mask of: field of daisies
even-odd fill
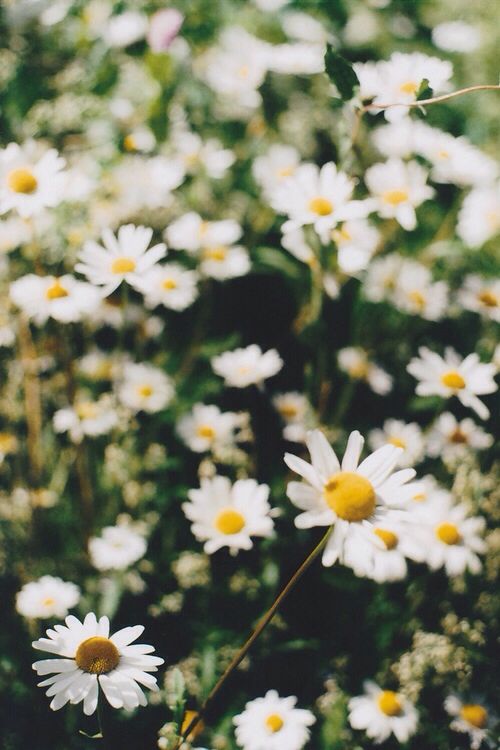
[[[495,427],[498,431],[500,352],[500,170],[494,154],[500,138],[497,5],[487,0],[149,0],[5,0],[0,9],[0,744],[3,750],[358,750],[497,748],[500,718],[494,648],[498,632],[499,493]]]

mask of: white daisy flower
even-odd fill
[[[283,431],[283,436],[286,441],[303,443],[305,441],[307,430],[314,426],[314,417],[311,405],[307,397],[303,394],[296,391],[281,393],[273,397],[272,402],[285,424]]]
[[[143,364],[127,363],[124,367],[122,378],[117,390],[117,395],[120,402],[134,413],[141,411],[153,413],[163,410],[171,401],[174,395],[174,390],[171,379],[161,370],[153,366]]]
[[[345,454],[341,464],[332,448],[320,430],[315,430],[307,434],[306,441],[311,457],[311,464],[289,453],[285,454],[285,462],[292,470],[304,478],[305,482],[289,482],[286,492],[293,504],[303,511],[295,520],[297,528],[308,528],[316,526],[335,526],[323,553],[323,565],[332,566],[338,558],[343,563],[345,546],[373,528],[382,528],[393,520],[404,519],[405,513],[389,506],[400,503],[402,486],[416,475],[413,469],[405,469],[393,473],[402,450],[392,445],[386,445],[376,451],[358,465],[364,440],[358,431],[351,432]]]
[[[324,65],[325,45],[321,43],[296,42],[292,43],[280,44],[271,46],[268,56],[268,64],[269,70],[282,74],[301,75],[310,75],[320,73],[324,71]]]
[[[104,40],[110,47],[119,48],[124,48],[144,38],[148,29],[148,21],[147,16],[136,11],[131,10],[111,17],[102,31],[102,36]]]
[[[101,297],[98,291],[90,284],[77,280],[72,275],[64,275],[59,277],[28,274],[11,283],[10,288],[10,297],[14,304],[38,325],[43,325],[50,317],[62,323],[80,322],[84,317],[92,315],[100,304]]]
[[[281,241],[281,245],[285,249],[298,260],[308,265],[313,266],[317,261],[313,250],[307,240],[303,228],[289,231],[283,234]]]
[[[192,532],[199,541],[205,542],[204,551],[209,555],[224,547],[228,547],[231,554],[236,554],[240,549],[247,550],[253,547],[251,536],[271,537],[273,530],[273,521],[271,517],[271,508],[268,502],[269,488],[265,483],[260,485],[253,479],[239,479],[232,485],[229,479],[223,476],[216,476],[210,479],[202,477],[200,489],[193,489],[188,492],[189,502],[183,504],[182,508],[186,516],[192,523]]]
[[[500,323],[500,280],[495,278],[482,278],[476,275],[468,275],[465,279],[462,287],[458,293],[458,302],[464,309],[479,313],[485,317]]]
[[[470,53],[475,51],[479,46],[481,42],[481,33],[478,28],[464,21],[458,20],[444,22],[439,24],[432,29],[432,42],[439,48],[447,52]]]
[[[377,449],[388,443],[402,449],[402,453],[399,459],[399,465],[402,467],[412,466],[417,463],[422,459],[424,452],[424,441],[421,428],[416,422],[406,423],[400,420],[392,419],[387,419],[384,423],[382,429],[374,429],[369,434],[369,441],[370,445],[373,449]]]
[[[93,537],[89,539],[88,546],[91,563],[97,570],[124,570],[144,556],[147,546],[144,536],[126,524],[106,527],[102,529],[100,537]]]
[[[457,460],[464,457],[468,451],[483,450],[491,447],[494,441],[493,436],[487,433],[470,418],[466,418],[459,421],[451,412],[445,412],[438,417],[434,423],[426,438],[426,449],[427,455],[433,458],[441,457],[446,461]]]
[[[366,382],[374,392],[380,395],[385,395],[391,391],[393,382],[392,377],[377,365],[370,361],[366,352],[359,347],[346,347],[338,351],[338,364],[340,369],[349,375],[349,377],[355,380],[362,380]]]
[[[466,196],[458,216],[457,233],[466,246],[475,249],[479,248],[500,231],[500,182],[495,185],[475,188]]]
[[[494,379],[497,370],[494,364],[483,364],[476,353],[472,353],[462,360],[458,354],[451,348],[446,348],[444,358],[425,347],[419,347],[419,357],[411,360],[407,367],[407,371],[419,381],[416,390],[417,395],[424,396],[437,395],[443,398],[457,397],[463,405],[473,409],[481,419],[487,419],[489,415],[489,410],[477,396],[493,393],[498,389]]]
[[[417,315],[427,320],[435,321],[440,319],[446,314],[448,307],[448,285],[443,281],[433,282],[431,271],[416,261],[404,259],[402,263],[393,290],[392,301],[399,309],[407,313]]]
[[[409,483],[405,486],[401,501],[406,508],[415,516],[414,511],[420,513],[422,508],[439,504],[444,505],[450,505],[453,501],[451,493],[437,482],[434,476],[430,475],[425,475],[417,480]]]
[[[313,725],[316,720],[312,712],[308,710],[296,708],[297,698],[293,696],[283,698],[274,690],[269,690],[264,697],[255,699],[246,703],[245,710],[233,718],[237,744],[244,750],[301,750],[308,741],[310,733],[309,727]]]
[[[56,625],[54,629],[47,630],[47,637],[34,641],[32,645],[36,649],[49,652],[57,657],[34,662],[33,668],[39,676],[54,673],[39,683],[39,687],[48,687],[46,694],[52,698],[50,706],[54,711],[62,708],[66,703],[77,704],[83,701],[83,710],[86,715],[92,715],[97,707],[99,686],[112,707],[130,710],[148,704],[140,684],[154,691],[158,690],[156,678],[151,675],[164,660],[151,654],[153,647],[141,644],[130,645],[143,633],[144,626],[125,627],[109,637],[109,619],[103,615],[98,621],[94,613],[89,613],[82,622],[72,615],[66,616],[65,625]]]
[[[176,156],[182,158],[187,173],[196,173],[203,169],[210,178],[221,179],[236,160],[233,150],[224,149],[218,139],[210,139],[204,142],[198,134],[183,129],[174,134],[172,141]]]
[[[453,717],[450,727],[453,731],[470,735],[469,736],[471,750],[478,750],[483,744],[490,745],[489,730],[493,723],[491,715],[487,708],[481,703],[465,703],[457,695],[449,695],[445,700],[444,707],[448,714]]]
[[[377,247],[380,237],[379,231],[363,219],[344,222],[332,230],[331,238],[336,245],[338,252],[337,261],[341,272],[350,275],[366,269],[371,258]]]
[[[107,434],[117,425],[118,419],[116,409],[108,395],[104,395],[96,401],[80,399],[72,406],[61,409],[55,412],[53,419],[54,430],[59,433],[68,432],[73,443],[80,443],[85,436],[93,437]]]
[[[351,699],[349,703],[349,724],[355,729],[364,729],[367,735],[377,744],[384,742],[392,733],[399,742],[405,742],[416,732],[418,721],[418,712],[410,701],[403,694],[388,690],[384,690],[371,681],[365,681],[364,686],[365,694]]]
[[[288,177],[294,174],[300,162],[300,155],[297,149],[292,146],[280,144],[274,144],[268,149],[266,153],[256,158],[253,163],[252,168],[252,172],[255,180],[262,189],[268,198],[270,198],[276,186],[280,184]]]
[[[17,216],[12,215],[7,218],[2,219],[0,223],[0,256],[8,253],[18,247],[29,242],[32,238],[32,229],[26,221]]]
[[[87,241],[79,255],[80,262],[75,266],[75,270],[85,275],[91,283],[103,287],[103,295],[108,296],[124,281],[135,288],[145,272],[149,270],[162,258],[167,254],[165,243],[159,243],[148,249],[153,233],[152,229],[141,226],[135,226],[131,224],[120,227],[116,237],[109,229],[105,229],[102,234],[103,246],[93,241]]]
[[[237,440],[236,432],[241,424],[241,416],[233,412],[222,412],[216,405],[194,404],[191,412],[181,417],[176,428],[179,435],[185,444],[193,451],[199,453],[217,450],[230,446]]]
[[[177,311],[184,310],[194,302],[198,295],[197,285],[198,279],[197,273],[186,269],[180,264],[174,262],[161,265],[156,265],[145,273],[143,277],[137,280],[136,287],[145,297],[145,303],[148,308],[155,308],[158,304]]]
[[[22,147],[15,143],[11,143],[5,148],[0,150],[0,215],[14,209],[23,218],[28,218],[41,213],[46,208],[51,208],[59,204],[63,198],[63,193],[65,178],[62,171],[65,165],[65,160],[59,156],[56,150],[51,149],[40,155],[37,145],[30,141]]]
[[[265,352],[257,345],[253,344],[243,348],[238,348],[232,351],[225,352],[211,359],[212,370],[218,375],[224,378],[226,385],[234,387],[243,388],[253,384],[260,384],[266,379],[274,376],[283,368],[283,362],[276,349],[271,349]]]
[[[395,253],[381,258],[377,258],[371,262],[367,270],[363,285],[363,292],[366,298],[373,302],[381,302],[387,299],[391,299],[396,285],[398,276],[404,259],[399,255]]]
[[[351,200],[354,187],[354,182],[345,173],[337,171],[337,167],[332,161],[320,168],[314,164],[303,164],[297,167],[294,173],[275,188],[270,204],[278,213],[287,215],[289,219],[282,228],[285,233],[307,225],[312,225],[322,240],[327,243],[330,231],[339,223],[351,219],[363,218],[374,208],[370,201]]]
[[[110,191],[113,196],[113,207],[118,217],[126,217],[132,214],[136,214],[141,208],[156,209],[164,209],[172,200],[172,191],[183,183],[185,176],[185,169],[182,160],[178,158],[171,158],[161,155],[146,158],[136,155],[132,155],[123,158],[109,173]]]
[[[390,159],[386,162],[375,164],[366,171],[365,178],[367,186],[375,201],[374,208],[382,218],[394,218],[407,231],[414,230],[417,224],[415,208],[434,195],[434,190],[426,184],[427,172],[416,162],[405,162],[395,159]]]
[[[77,605],[80,599],[80,588],[73,583],[64,581],[60,578],[47,575],[37,580],[25,584],[16,596],[16,609],[18,613],[27,618],[49,618],[66,616],[69,610]]]

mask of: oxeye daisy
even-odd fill
[[[451,348],[446,348],[444,358],[425,347],[420,347],[419,352],[419,358],[412,359],[407,367],[407,371],[420,381],[416,388],[417,395],[423,396],[436,395],[445,398],[456,396],[463,405],[474,410],[480,418],[485,419],[489,418],[489,410],[477,396],[493,393],[498,389],[494,379],[497,370],[494,364],[485,364],[481,363],[477,354],[473,353],[463,359]]]
[[[181,418],[177,425],[177,431],[180,437],[191,450],[198,453],[217,450],[222,447],[229,446],[235,442],[237,437],[236,432],[242,421],[241,416],[233,412],[222,412],[216,405],[206,405],[198,403],[194,405],[192,411]]]
[[[138,280],[162,258],[167,254],[165,243],[159,243],[148,249],[153,233],[152,229],[141,226],[135,226],[131,224],[120,227],[116,236],[109,229],[105,229],[102,233],[103,246],[91,240],[86,242],[79,256],[81,262],[76,264],[75,270],[85,275],[91,283],[103,287],[103,295],[108,296],[124,281],[136,288]]]
[[[115,526],[106,527],[102,529],[101,536],[90,538],[88,546],[90,558],[92,565],[99,570],[123,570],[139,560],[146,552],[147,544],[143,534],[142,534],[123,523]]]
[[[98,621],[94,613],[88,613],[82,623],[72,615],[66,617],[65,624],[47,630],[47,636],[33,642],[33,648],[51,653],[57,657],[34,662],[33,668],[39,676],[53,674],[37,684],[41,687],[48,687],[46,694],[53,699],[49,706],[56,711],[68,703],[77,704],[83,701],[84,714],[91,715],[96,711],[100,687],[112,708],[134,709],[140,705],[144,706],[148,703],[140,684],[154,691],[158,690],[156,678],[151,675],[164,662],[162,658],[149,655],[155,650],[152,646],[140,644],[131,645],[143,632],[144,626],[126,627],[109,636],[110,624],[108,618],[103,616]]]
[[[486,279],[476,275],[467,276],[461,289],[458,294],[458,302],[462,308],[478,313],[485,317],[500,323],[500,280],[496,278]]]
[[[384,422],[382,429],[374,429],[369,434],[369,441],[372,448],[377,449],[388,443],[404,449],[399,460],[399,466],[404,467],[412,466],[420,461],[423,455],[424,449],[424,442],[421,429],[416,422],[406,423],[400,420],[389,419]]]
[[[239,479],[232,485],[229,479],[223,476],[216,476],[210,479],[202,478],[200,489],[193,489],[188,492],[189,502],[183,504],[182,508],[186,516],[192,523],[192,531],[197,539],[205,542],[204,549],[206,553],[211,554],[225,546],[235,555],[239,549],[249,550],[252,546],[251,536],[270,537],[273,531],[273,521],[271,517],[271,508],[268,502],[269,488],[265,483],[260,485],[253,479]]]
[[[295,525],[299,528],[334,525],[334,529],[326,545],[323,555],[323,564],[330,567],[337,560],[344,563],[344,552],[346,545],[366,536],[366,531],[384,527],[388,523],[406,518],[404,512],[397,508],[399,502],[401,508],[402,487],[416,475],[413,469],[405,469],[393,473],[403,449],[387,444],[359,463],[364,440],[358,431],[351,432],[343,459],[341,464],[323,433],[319,429],[307,433],[306,442],[311,458],[311,464],[290,453],[285,454],[284,460],[291,470],[302,476],[305,482],[289,482],[286,492],[293,504],[303,511],[295,520]]]
[[[53,420],[54,430],[59,433],[68,432],[71,440],[75,443],[81,442],[85,435],[93,437],[109,433],[116,426],[118,419],[116,409],[108,395],[103,395],[98,401],[81,398],[72,406],[58,410],[54,415]]]
[[[277,351],[273,349],[263,352],[258,345],[253,344],[245,348],[240,348],[226,352],[213,358],[211,362],[214,372],[224,378],[227,385],[240,388],[246,387],[253,384],[261,384],[264,380],[273,376],[281,370],[283,362]]]
[[[467,247],[475,249],[480,247],[500,231],[500,181],[495,184],[484,186],[479,186],[470,191],[465,198],[458,216],[457,233]]]
[[[445,412],[438,417],[427,436],[426,443],[426,452],[431,458],[441,457],[445,460],[454,460],[462,457],[472,450],[483,450],[490,447],[493,443],[493,436],[487,433],[470,418],[466,418],[459,421],[451,412]]]
[[[309,727],[317,721],[311,711],[303,709],[296,708],[297,698],[293,696],[281,698],[275,690],[269,690],[264,697],[255,699],[247,703],[244,711],[232,719],[236,727],[235,733],[238,745],[245,750],[301,750],[309,738],[310,732]]]
[[[169,263],[162,265],[157,265],[152,268],[141,278],[137,280],[136,287],[144,295],[146,306],[151,309],[161,304],[167,308],[180,311],[185,309],[192,304],[198,295],[197,285],[198,277],[197,273],[186,269],[178,263]]]
[[[418,720],[418,713],[412,703],[400,693],[395,691],[382,689],[371,680],[364,683],[365,694],[351,699],[349,703],[349,723],[355,729],[364,729],[368,737],[372,738],[376,744],[383,742],[393,733],[399,742],[406,742],[416,731]]]
[[[50,317],[62,323],[77,322],[97,311],[101,298],[99,292],[90,284],[77,280],[72,276],[67,274],[60,277],[48,276],[39,276],[35,274],[28,274],[13,282],[10,286],[10,296],[15,305],[19,308],[38,325],[43,325]]]
[[[65,160],[59,156],[56,150],[50,149],[41,155],[37,153],[37,145],[30,141],[22,147],[15,143],[11,143],[4,149],[0,149],[0,215],[12,209],[16,210],[21,217],[28,218],[40,213],[47,207],[54,207],[62,200],[65,181],[65,176],[62,171],[65,165]]]
[[[47,575],[25,584],[16,596],[16,611],[26,618],[42,618],[63,617],[67,615],[68,610],[76,606],[80,599],[80,589],[73,583],[64,581],[60,578]]]
[[[434,190],[426,184],[427,172],[416,162],[404,162],[393,158],[384,163],[375,164],[366,171],[365,178],[367,186],[375,201],[375,209],[382,218],[395,218],[403,229],[410,231],[416,228],[417,223],[416,218],[415,208],[434,195]]]
[[[117,390],[117,395],[120,402],[134,413],[141,411],[152,413],[160,411],[168,405],[174,396],[174,389],[170,378],[161,370],[153,366],[142,364],[127,363],[124,368],[122,379]]]
[[[367,352],[360,347],[346,347],[338,351],[338,362],[339,368],[345,372],[354,380],[358,380],[365,381],[376,394],[384,395],[390,392],[392,388],[393,379],[388,373],[369,359]]]
[[[495,724],[495,718],[482,702],[465,702],[455,695],[449,695],[445,700],[444,707],[448,714],[453,717],[450,727],[453,731],[469,735],[471,750],[478,750],[485,743],[490,747],[490,739],[489,734],[490,728]]]

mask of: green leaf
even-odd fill
[[[433,96],[433,91],[429,84],[429,79],[423,79],[416,93],[416,99],[417,101],[430,98]]]
[[[342,100],[347,101],[353,98],[355,86],[359,86],[359,80],[351,64],[342,56],[334,50],[332,46],[328,43],[325,55],[325,69],[327,74],[338,90]]]

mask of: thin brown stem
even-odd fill
[[[36,489],[40,486],[42,474],[43,461],[42,452],[42,441],[41,437],[42,425],[41,390],[38,372],[38,359],[28,320],[24,316],[20,316],[19,321],[18,337],[23,378],[25,413],[27,428],[27,448],[29,463],[29,473],[31,486]]]
[[[445,94],[439,96],[407,103],[403,102],[395,103],[378,104],[372,103],[363,106],[361,111],[382,110],[397,106],[404,106],[410,108],[418,107],[438,103],[449,100],[462,95],[481,90],[500,90],[500,85],[492,85],[484,84],[471,86]]]
[[[272,619],[283,601],[325,546],[331,533],[333,527],[329,527],[327,531],[292,576],[276,598],[271,606],[259,621],[252,633],[235,655],[232,660],[207,697],[199,711],[182,733],[173,749],[178,750],[182,744],[193,731],[206,713],[210,705],[228,678],[239,665],[255,642]]]

